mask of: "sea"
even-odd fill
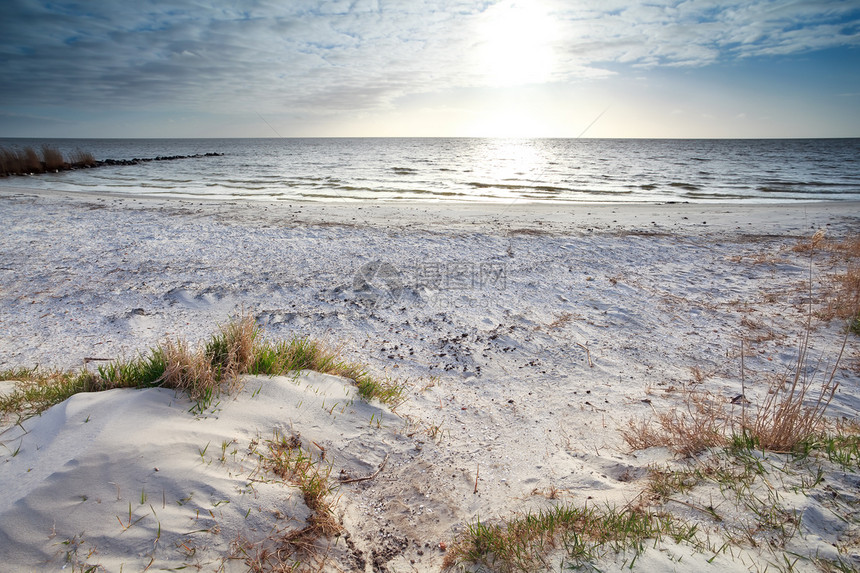
[[[712,202],[749,203],[860,200],[860,139],[811,139],[745,140],[391,138],[135,139],[15,139],[0,139],[0,147],[17,148],[46,144],[56,147],[66,156],[76,150],[89,152],[99,160],[219,153],[224,155],[84,169],[37,175],[0,178],[0,186],[69,191],[233,200],[353,202],[380,201],[511,202]]]

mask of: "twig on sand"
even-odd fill
[[[316,441],[312,441],[312,443],[320,449],[321,453],[321,459],[324,460],[327,452],[326,448],[322,446],[318,443]]]
[[[352,483],[371,480],[377,476],[384,468],[389,458],[390,454],[387,453],[383,461],[380,465],[378,469],[371,475],[357,478],[339,479],[339,483],[344,484]]]
[[[479,463],[476,468],[476,475],[474,491],[473,493],[476,494],[478,493],[478,489],[479,469]]]
[[[587,358],[590,369],[594,367],[594,365],[590,356],[590,352],[587,346],[577,342],[575,342],[575,343],[586,351]]]

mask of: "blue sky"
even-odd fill
[[[268,1],[154,2],[5,0],[0,28],[0,137],[226,137],[357,136],[688,137],[860,137],[860,2],[839,0],[691,0],[624,2],[613,0],[443,0]]]

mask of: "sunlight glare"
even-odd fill
[[[512,107],[488,110],[481,114],[479,119],[473,123],[472,132],[482,137],[507,138],[537,137],[545,134],[547,129],[544,123],[526,110]]]
[[[519,2],[508,1],[494,6],[487,11],[486,18],[479,27],[480,47],[477,51],[478,57],[478,64],[492,86],[501,87],[540,83],[547,81],[553,72],[553,57],[552,44],[555,33],[555,26],[553,20],[542,5],[537,1]]]

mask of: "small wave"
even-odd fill
[[[354,199],[354,197],[345,197],[342,195],[337,194],[315,193],[298,193],[298,196],[307,198],[330,199]],[[282,198],[277,198],[280,200],[285,200]]]
[[[188,184],[195,182],[191,179],[182,179],[160,178],[154,178],[150,180],[161,183],[167,183]]]
[[[685,198],[696,199],[740,199],[749,198],[750,195],[726,192],[706,192],[687,192],[680,195]]]
[[[699,186],[684,182],[669,182],[669,186],[686,190],[687,191],[696,191],[700,189]]]
[[[239,185],[234,185],[224,184],[218,186],[226,189],[233,190],[256,191],[260,191],[269,189],[272,187],[265,185],[257,186],[245,185],[247,184]],[[230,193],[235,195],[237,193]]]
[[[500,183],[467,182],[466,185],[478,189],[496,189],[516,191],[517,190],[550,192],[555,193],[561,193],[570,191],[570,188],[547,185],[506,184]]]
[[[788,187],[758,186],[755,190],[766,194],[807,195],[814,195],[824,197],[834,195],[854,195],[858,194],[858,189],[849,187],[842,189],[828,189],[824,191],[819,190],[805,186],[796,188]]]
[[[340,185],[333,188],[329,186],[324,188],[330,189],[341,190],[349,192],[361,192],[378,193],[386,191],[381,189],[363,186],[344,185]]]
[[[250,186],[259,185],[268,185],[272,183],[271,181],[262,180],[258,179],[225,179],[224,183],[232,186],[239,187],[246,185]],[[253,186],[248,188],[254,188]]]
[[[158,185],[146,182],[142,182],[138,184],[141,187],[148,189],[162,189],[171,190],[176,188],[176,186],[170,185]]]

